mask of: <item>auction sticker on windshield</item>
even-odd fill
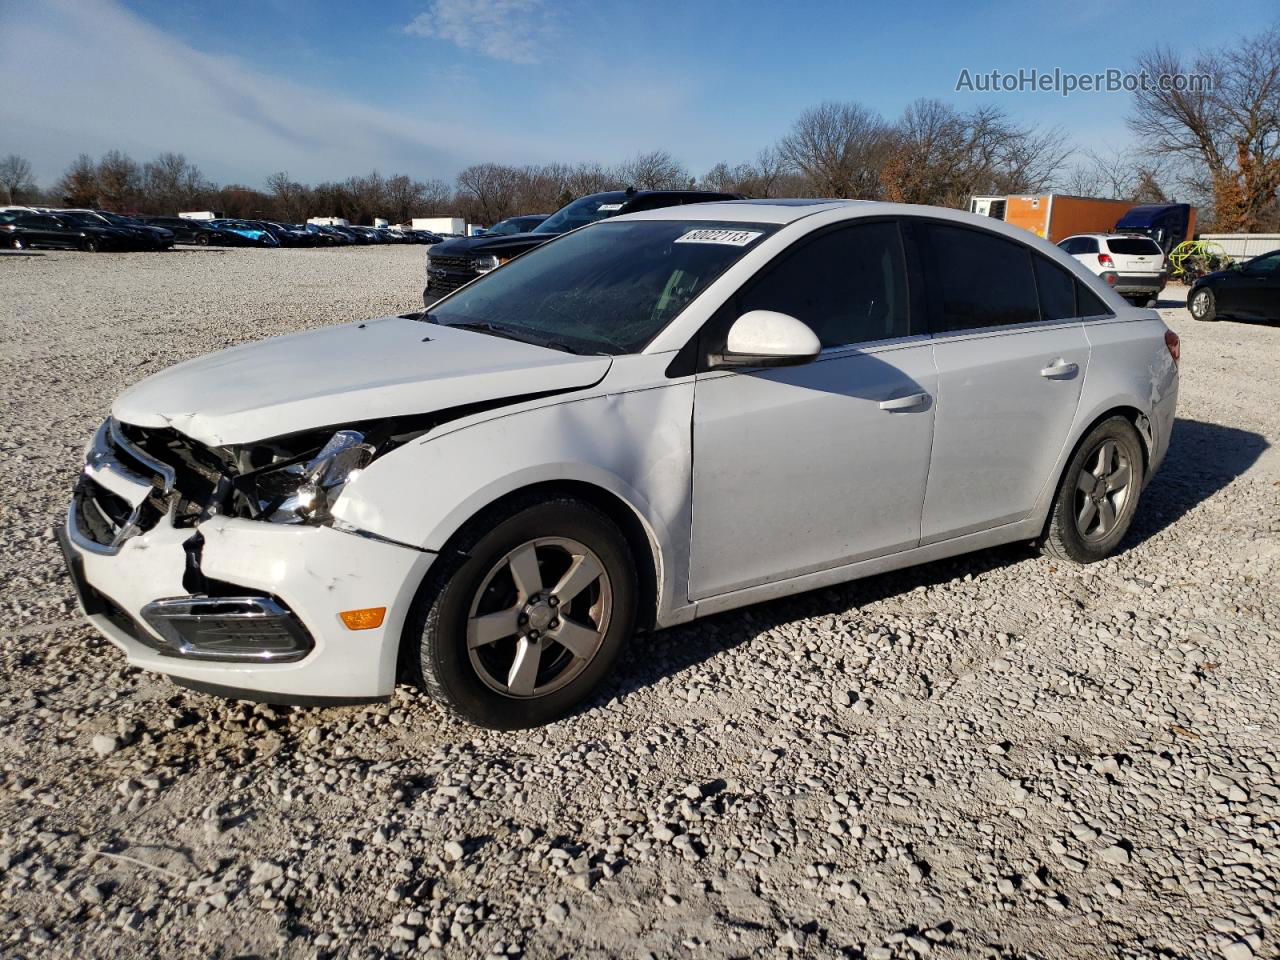
[[[600,211],[617,211],[622,209],[623,205],[622,203],[606,203],[598,205],[597,210]]]
[[[695,229],[677,238],[674,243],[708,243],[723,244],[742,247],[748,245],[764,234],[759,231],[736,230],[730,229]]]

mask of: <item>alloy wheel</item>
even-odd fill
[[[1192,315],[1198,319],[1204,317],[1208,311],[1209,299],[1209,293],[1205,290],[1199,290],[1193,298],[1190,308]]]
[[[1115,439],[1104,439],[1086,458],[1077,477],[1074,515],[1078,532],[1087,542],[1104,539],[1115,527],[1125,508],[1131,493],[1132,469],[1125,451]]]
[[[613,608],[613,592],[608,573],[595,551],[570,538],[548,537],[527,541],[499,559],[482,579],[471,604],[467,622],[467,647],[470,661],[479,679],[489,688],[505,696],[523,699],[543,697],[567,685],[585,669],[597,655],[608,631]]]

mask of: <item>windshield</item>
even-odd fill
[[[522,232],[522,227],[517,221],[511,220],[507,220],[499,223],[488,229],[484,234],[490,236],[497,236],[510,235]]]
[[[59,211],[58,216],[66,220],[82,225],[97,226],[101,226],[102,221],[97,217],[93,215],[76,212]]]
[[[771,225],[696,221],[623,221],[603,224],[549,242],[485,276],[433,307],[427,318],[441,324],[480,327],[502,335],[578,352],[617,355],[638,352],[717,276],[776,227]]]
[[[130,226],[141,225],[140,222],[130,217],[113,213],[105,213],[100,215],[109,222],[116,225],[123,225]]]
[[[619,213],[625,198],[622,194],[614,195],[584,197],[565,206],[545,220],[531,231],[535,233],[563,233]]]

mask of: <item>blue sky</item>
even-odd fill
[[[956,93],[960,69],[1015,71],[1024,66],[1084,73],[1129,66],[1137,51],[1163,43],[1192,54],[1197,46],[1216,46],[1276,21],[1275,0],[1236,0],[1229,15],[1188,19],[1119,10],[1111,0],[1074,0],[1067,4],[916,2],[671,2],[617,3],[580,0],[216,0],[0,0],[0,64],[8,91],[0,100],[0,152],[28,155],[44,183],[53,180],[78,153],[120,148],[143,160],[166,149],[184,152],[217,181],[257,184],[280,168],[305,181],[338,178],[372,169],[448,179],[469,162],[618,161],[646,149],[667,148],[697,174],[719,161],[742,162],[783,135],[800,111],[824,100],[857,100],[891,118],[917,97],[937,97],[962,107],[995,102],[1023,123],[1061,126],[1080,148],[1127,144],[1128,94]]]

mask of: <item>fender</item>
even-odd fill
[[[335,507],[335,516],[364,531],[438,552],[468,519],[504,496],[547,481],[580,482],[602,489],[628,505],[645,529],[657,566],[658,622],[670,623],[669,612],[687,606],[688,552],[692,510],[690,427],[693,397],[691,378],[655,386],[594,395],[512,411],[428,436],[382,456],[349,483]]]

